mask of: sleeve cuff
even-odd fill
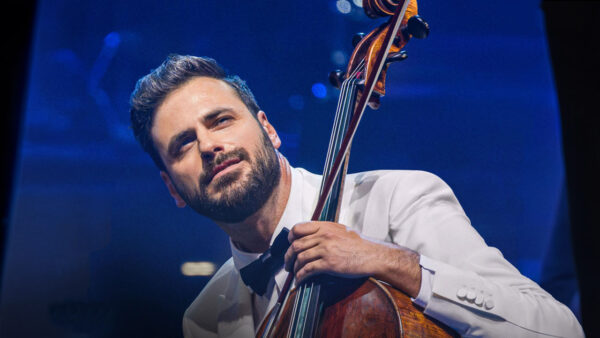
[[[412,301],[417,305],[424,309],[426,308],[429,301],[433,292],[432,290],[433,286],[433,277],[435,273],[435,263],[431,260],[425,256],[420,255],[421,277],[421,284],[419,292],[416,298],[412,298]]]

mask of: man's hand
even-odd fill
[[[338,276],[355,277],[372,276],[388,283],[405,292],[412,297],[416,297],[420,289],[421,273],[418,254],[408,249],[388,243],[372,241],[338,223],[326,222],[309,222],[296,224],[291,230],[288,237],[291,244],[285,255],[285,264],[286,270],[294,272],[298,283],[310,276],[322,273],[326,273]]]

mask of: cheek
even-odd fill
[[[265,146],[265,142],[271,145],[271,142],[267,135],[263,135],[262,130],[256,130],[255,133],[248,133],[243,135],[243,143],[241,143],[245,149],[253,155],[254,158],[258,152]]]
[[[171,170],[172,174],[176,177],[179,182],[185,184],[186,188],[192,186],[197,187],[199,178],[202,172],[202,161],[197,159],[192,156],[187,156],[189,157],[184,158],[171,166]]]
[[[260,143],[262,137],[265,132],[262,126],[256,121],[252,118],[250,119],[243,124],[237,126],[234,132],[234,136],[235,134],[238,142],[242,142],[241,144],[248,146]]]

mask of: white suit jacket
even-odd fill
[[[570,310],[529,279],[521,275],[502,255],[498,249],[488,246],[472,226],[450,188],[435,175],[420,171],[391,171],[382,170],[347,175],[345,182],[339,222],[370,238],[391,242],[414,250],[422,255],[421,266],[429,272],[416,302],[424,306],[424,313],[450,326],[463,336],[516,337],[555,336],[560,337],[583,337],[582,328]],[[243,283],[234,262],[231,258],[218,271],[186,311],[183,320],[184,337],[254,337],[254,328],[252,298],[251,292]],[[281,220],[273,236],[273,240],[281,229],[309,219],[313,211],[322,178],[299,168],[292,170],[292,186],[289,200]]]

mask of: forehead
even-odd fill
[[[155,142],[160,143],[175,133],[189,127],[203,117],[218,108],[228,108],[234,111],[250,113],[233,88],[224,81],[217,79],[206,77],[196,77],[191,79],[167,95],[163,101],[156,110],[151,130],[152,136]]]

